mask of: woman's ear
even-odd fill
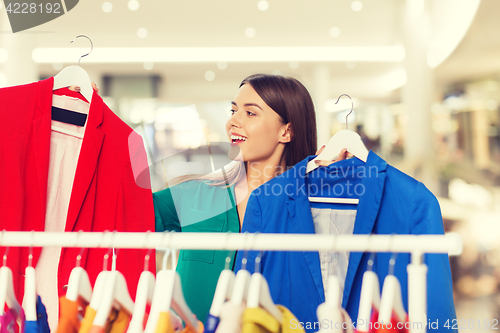
[[[292,128],[290,123],[287,123],[285,126],[285,130],[282,134],[280,139],[280,143],[289,143],[291,140],[293,136]]]

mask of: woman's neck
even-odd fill
[[[253,162],[247,162],[246,167],[246,173],[247,185],[250,192],[266,182],[277,176],[285,171],[286,165],[284,159],[281,161],[277,161]]]

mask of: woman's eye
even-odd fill
[[[230,111],[231,115],[235,115],[233,114],[237,112],[237,111],[232,109]]]
[[[247,113],[249,116],[253,116],[256,114],[249,111],[247,111]]]

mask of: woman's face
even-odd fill
[[[287,124],[283,124],[279,115],[265,103],[250,84],[244,84],[239,90],[232,104],[231,115],[226,124],[226,129],[231,146],[230,158],[250,162],[258,162],[275,161],[279,164],[284,148],[284,144],[290,141],[290,132]]]

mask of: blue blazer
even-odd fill
[[[338,162],[326,167],[320,167],[306,176],[306,163],[316,156],[308,157],[283,174],[272,179],[253,191],[248,202],[242,232],[287,233],[315,233],[310,204],[308,197],[311,191],[310,183],[320,180],[324,190],[316,196],[333,196],[334,185],[345,186],[351,181],[351,191],[344,191],[340,197],[359,198],[354,226],[354,234],[444,234],[441,212],[437,199],[423,184],[389,165],[370,150],[366,164],[355,158]],[[325,299],[318,252],[263,252],[261,264],[261,271],[268,281],[271,295],[275,303],[288,307],[304,325],[308,332],[318,331],[311,328],[317,322],[316,309]],[[428,265],[427,286],[427,318],[432,323],[439,322],[437,332],[450,332],[444,325],[453,326],[456,322],[450,266],[447,254],[426,254],[423,261]],[[346,309],[354,323],[357,319],[362,279],[371,253],[350,252],[343,295],[342,306]],[[407,266],[411,259],[409,254],[401,252],[397,257],[394,272],[401,284],[404,306],[408,312]],[[388,272],[391,253],[377,253],[373,270],[378,275],[381,287]],[[248,253],[247,269],[253,271],[257,251]],[[239,269],[244,254],[241,250],[237,256],[235,270]],[[336,193],[340,193],[341,187],[337,187]]]

